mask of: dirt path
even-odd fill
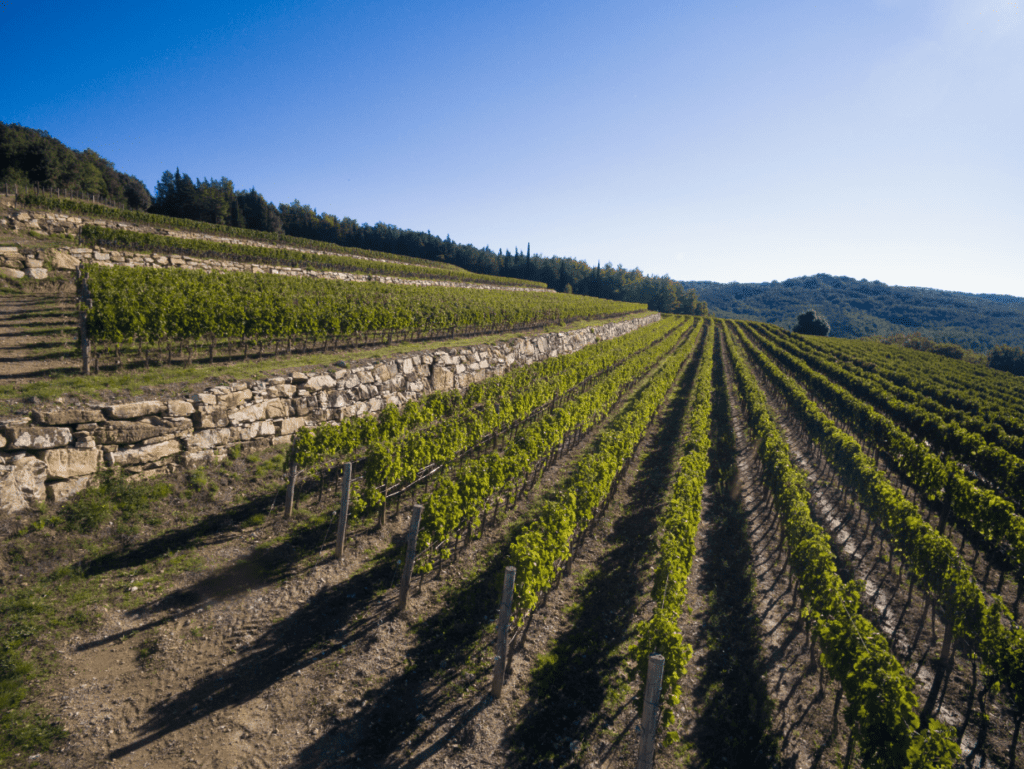
[[[735,475],[725,477],[717,500],[722,516],[714,533],[719,539],[720,565],[706,565],[710,576],[728,569],[739,576],[732,577],[742,601],[754,612],[753,621],[727,603],[723,615],[738,614],[746,631],[739,637],[759,653],[753,661],[762,681],[748,674],[746,682],[735,681],[736,673],[718,675],[722,679],[733,678],[721,691],[730,692],[741,682],[757,701],[748,705],[753,715],[771,724],[760,729],[767,738],[757,748],[756,765],[801,768],[842,766],[849,731],[841,719],[834,734],[831,721],[838,686],[820,678],[820,671],[805,634],[801,631],[799,606],[789,569],[783,567],[786,559],[779,518],[770,503],[754,445],[748,437],[747,426],[736,389],[735,374],[723,344],[721,357],[736,464]]]

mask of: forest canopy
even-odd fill
[[[82,152],[68,148],[46,132],[17,125],[0,123],[0,183],[31,185],[99,198],[111,204],[173,217],[279,233],[348,246],[450,263],[474,272],[544,282],[550,289],[630,302],[640,302],[657,311],[690,314],[707,314],[707,308],[695,291],[666,276],[646,276],[638,269],[629,270],[620,265],[591,266],[581,260],[530,253],[530,248],[492,251],[489,246],[481,248],[432,234],[404,229],[380,222],[371,225],[317,210],[297,200],[275,205],[254,189],[238,190],[229,178],[194,179],[179,169],[164,172],[151,195],[141,180],[116,170],[114,164],[88,149]]]
[[[114,164],[89,148],[84,151],[72,150],[44,131],[0,122],[0,184],[27,186],[35,185],[66,190],[78,195],[95,196],[116,205],[146,210],[151,206],[151,196],[145,184],[136,177],[117,171]]]

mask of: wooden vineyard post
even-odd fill
[[[416,551],[416,544],[420,520],[423,509],[423,505],[416,505],[413,509],[411,522],[407,535],[407,549],[401,584],[398,608],[399,613],[404,611],[407,605],[408,597]]]
[[[649,656],[646,687],[644,693],[641,725],[640,746],[637,767],[641,769],[653,769],[660,697],[665,660],[661,654]]]
[[[492,685],[492,694],[496,699],[500,698],[504,683],[508,644],[508,627],[512,608],[516,569],[512,566],[505,567],[504,579],[497,630],[498,631]]]
[[[350,462],[346,462],[343,466],[342,493],[337,528],[337,536],[336,555],[338,560],[342,561],[344,557],[344,549],[347,530],[352,466]]]
[[[290,518],[293,512],[295,491],[297,475],[297,462],[293,459],[291,462],[289,472],[289,481],[286,493],[285,508],[285,518]]]

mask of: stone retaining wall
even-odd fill
[[[133,253],[89,248],[71,248],[24,254],[12,247],[0,247],[0,275],[10,278],[27,277],[41,279],[48,277],[47,264],[57,270],[74,270],[80,263],[115,264],[134,266],[191,268],[207,271],[238,271],[312,277],[361,282],[371,281],[396,284],[445,286],[504,290],[553,292],[548,288],[427,279],[419,279],[244,263],[228,260],[206,259],[187,256]],[[233,244],[273,247],[268,243],[115,222],[89,219],[47,211],[30,212],[13,210],[1,221],[11,230],[26,229],[53,234],[79,234],[84,223],[94,223],[114,229],[148,232],[188,239],[214,240]],[[337,252],[287,246],[288,250],[316,255],[339,256]],[[387,262],[355,254],[344,254],[349,257],[370,262]]]
[[[225,456],[230,447],[259,448],[290,442],[296,430],[381,410],[385,404],[400,405],[433,392],[460,388],[535,361],[570,353],[595,342],[616,337],[659,320],[656,314],[578,330],[552,333],[495,344],[433,351],[323,372],[293,374],[250,383],[214,387],[181,400],[154,400],[61,408],[59,404],[33,411],[30,416],[0,420],[0,516],[12,516],[46,500],[59,504],[87,486],[99,469],[117,466],[136,476],[168,472],[173,465],[190,465]]]

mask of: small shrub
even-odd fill
[[[131,529],[131,525],[141,521],[152,524],[158,522],[151,512],[152,503],[170,494],[170,486],[165,482],[143,480],[131,482],[119,472],[105,471],[99,475],[100,481],[98,485],[85,489],[63,507],[60,514],[65,528],[76,531],[93,532],[116,517],[119,523]]]

